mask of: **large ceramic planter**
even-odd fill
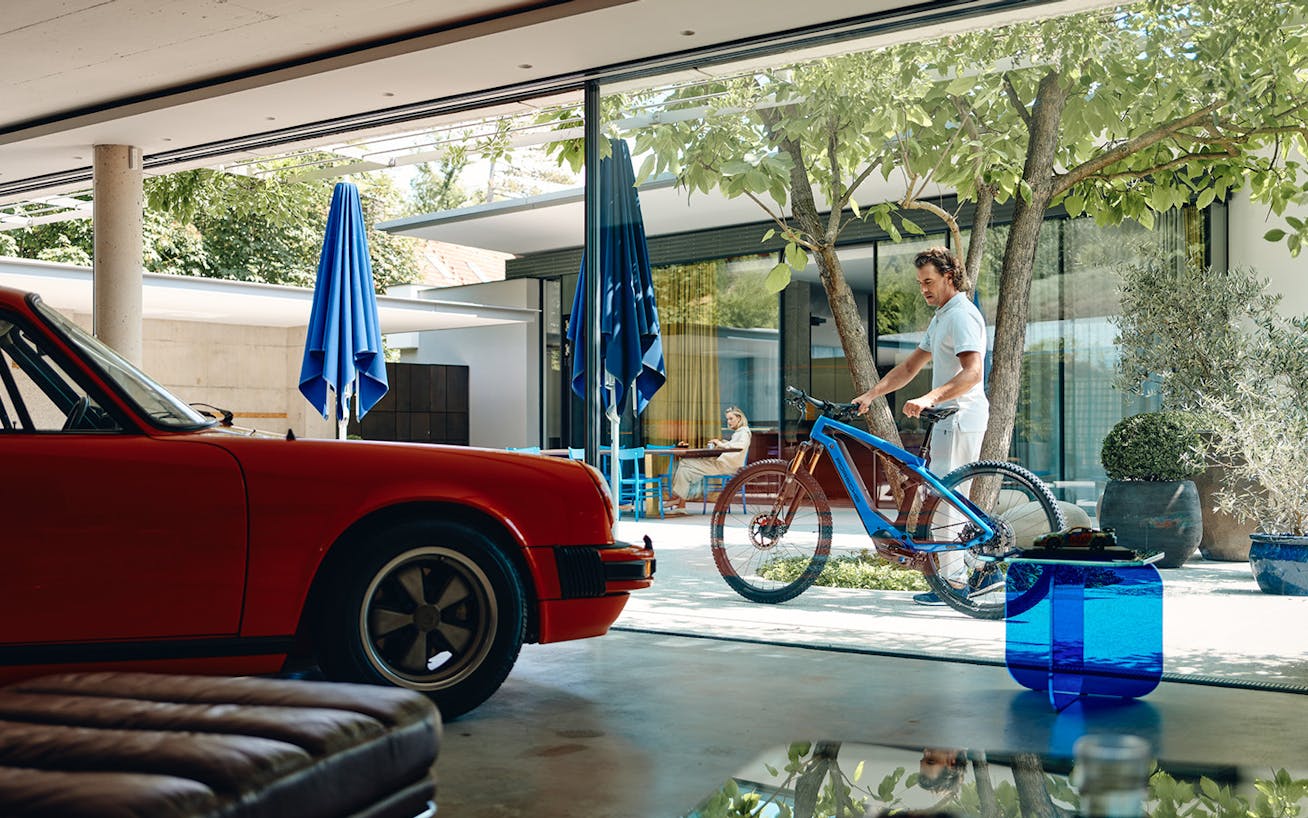
[[[1267,593],[1285,595],[1308,596],[1308,536],[1250,534],[1251,545],[1249,559],[1253,574],[1261,590]]]
[[[1162,568],[1178,568],[1195,553],[1202,536],[1202,515],[1197,488],[1190,480],[1158,482],[1113,480],[1108,482],[1099,507],[1099,527],[1115,529],[1119,544],[1139,550],[1161,552],[1165,555],[1155,566]]]
[[[1206,560],[1245,562],[1249,557],[1251,524],[1238,521],[1234,516],[1218,510],[1214,496],[1221,487],[1225,477],[1224,470],[1218,467],[1210,467],[1193,479],[1199,494],[1202,513],[1202,530],[1199,551]]]

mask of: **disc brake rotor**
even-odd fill
[[[776,520],[772,513],[762,513],[757,515],[752,519],[750,527],[751,540],[756,548],[767,549],[774,547],[777,543],[786,533],[788,528],[783,521]]]

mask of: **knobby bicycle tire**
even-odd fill
[[[773,459],[754,462],[738,472],[721,491],[715,503],[711,521],[711,547],[716,567],[728,586],[749,601],[772,604],[792,599],[814,584],[828,561],[832,537],[832,517],[828,501],[818,482],[807,473],[791,473],[787,461]],[[783,487],[789,500],[779,516],[774,513]],[[787,516],[792,522],[788,525],[783,521]]]
[[[955,469],[940,480],[951,490],[965,481],[989,475],[1001,479],[1001,487],[996,490],[995,503],[1003,503],[1002,486],[1008,486],[1026,500],[994,515],[989,509],[981,509],[1008,529],[1003,536],[1024,538],[1065,528],[1066,522],[1061,509],[1046,484],[1030,471],[1015,464],[999,461],[979,461]],[[973,560],[967,571],[967,582],[963,588],[957,588],[937,572],[934,560],[924,575],[927,585],[949,607],[979,619],[999,619],[1022,612],[1038,601],[1046,585],[1037,580],[1010,598],[1005,586],[1007,565],[1001,561],[996,562]],[[916,519],[910,529],[915,539],[931,539],[933,522],[942,513],[958,513],[933,492],[915,513]],[[1018,532],[1005,516],[1010,514],[1022,518]],[[972,551],[985,551],[984,545]],[[982,588],[988,593],[977,593]]]

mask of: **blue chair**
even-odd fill
[[[619,507],[630,503],[635,518],[639,520],[644,512],[645,503],[649,499],[656,499],[660,519],[664,517],[663,490],[663,481],[661,476],[645,476],[644,471],[644,459],[646,451],[644,447],[619,449],[619,492],[618,503]]]
[[[706,475],[701,478],[700,490],[702,495],[702,513],[707,513],[707,502],[710,491],[721,491],[737,472],[730,474]],[[740,492],[742,507],[742,514],[747,513],[746,498],[743,486]],[[741,468],[748,463],[748,449],[745,450],[746,459]]]
[[[672,477],[676,462],[675,458],[669,456],[666,471],[658,476],[663,480],[663,490],[665,495],[670,494]],[[645,447],[647,454],[652,453],[657,455],[661,452],[676,449],[675,445],[659,445],[647,444]]]
[[[568,450],[568,458],[574,460],[584,460],[585,456],[585,448],[574,448],[570,447]]]
[[[528,447],[507,447],[507,451],[520,453],[537,454],[541,454],[541,447],[537,446],[532,446]]]

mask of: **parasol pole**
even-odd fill
[[[610,485],[614,508],[614,531],[615,537],[617,532],[617,522],[620,512],[620,482],[621,466],[619,459],[620,416],[617,409],[617,399],[616,378],[605,370],[605,383],[609,398],[606,414],[610,422]]]

